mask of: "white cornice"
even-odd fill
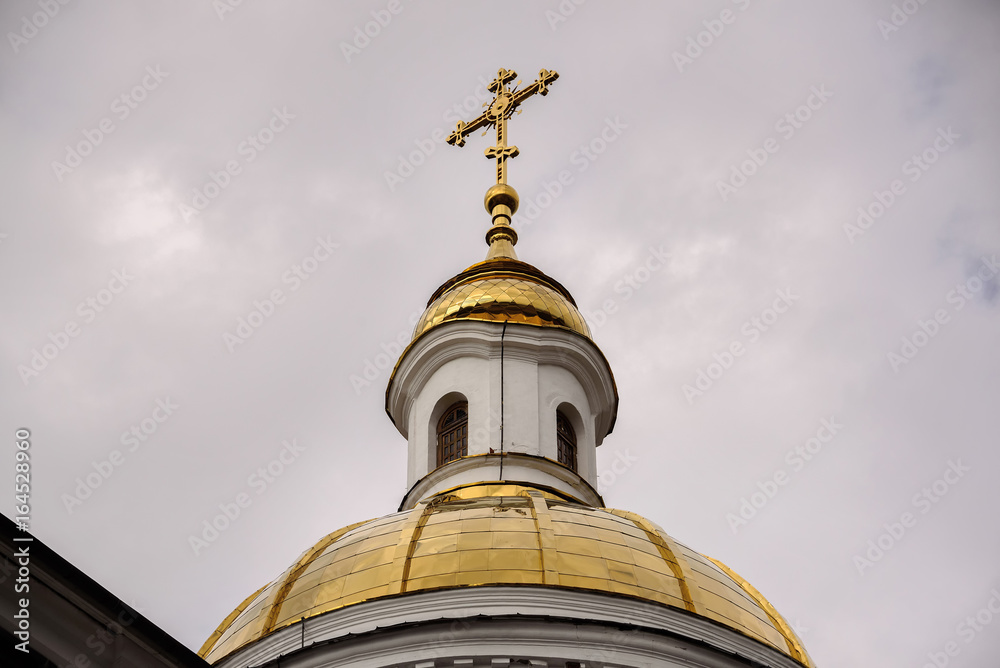
[[[394,369],[387,390],[386,409],[400,433],[408,438],[408,418],[419,390],[438,369],[451,360],[467,357],[494,359],[500,357],[501,323],[459,320],[440,325],[427,332],[406,350]],[[591,406],[597,409],[595,424],[598,445],[612,428],[617,410],[617,392],[612,372],[604,356],[593,342],[579,334],[557,328],[536,326],[519,323],[508,323],[503,342],[505,356],[565,367],[577,377],[586,394]]]
[[[553,587],[525,586],[483,586],[411,593],[361,603],[308,619],[286,627],[241,649],[215,665],[225,668],[260,666],[279,657],[284,668],[383,666],[455,665],[449,663],[423,664],[419,661],[474,656],[508,657],[533,656],[589,660],[588,666],[694,666],[730,668],[749,664],[779,668],[802,668],[800,664],[778,650],[707,619],[682,610],[622,596]]]

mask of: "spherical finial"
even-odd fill
[[[505,206],[509,208],[511,216],[516,212],[519,204],[519,198],[515,189],[509,185],[505,184],[498,184],[491,187],[487,192],[484,199],[484,204],[488,213],[493,214],[496,206]]]
[[[492,186],[487,192],[484,201],[485,208],[491,215],[493,224],[486,234],[486,241],[490,248],[486,259],[506,258],[517,259],[513,246],[517,243],[517,235],[510,224],[511,218],[518,208],[519,199],[515,189],[504,183]]]

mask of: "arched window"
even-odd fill
[[[577,468],[577,441],[575,432],[569,420],[561,411],[557,411],[556,417],[558,457],[559,462],[575,471]]]
[[[458,402],[449,407],[442,416],[438,424],[437,433],[437,467],[468,454],[468,402]]]

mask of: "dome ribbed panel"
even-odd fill
[[[475,586],[520,585],[584,589],[650,601],[708,618],[810,665],[798,639],[774,609],[743,580],[666,535],[659,527],[634,513],[587,506],[532,487],[510,484],[477,484],[444,493],[410,511],[396,513],[330,534],[223,623],[199,653],[212,663],[247,644],[301,620],[374,599],[438,589]]]

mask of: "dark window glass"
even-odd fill
[[[437,435],[437,467],[468,454],[468,417],[467,402],[460,402],[449,407],[442,416],[438,424]]]
[[[577,470],[577,441],[575,432],[570,422],[562,412],[557,412],[557,433],[558,461],[562,464],[574,470]]]

